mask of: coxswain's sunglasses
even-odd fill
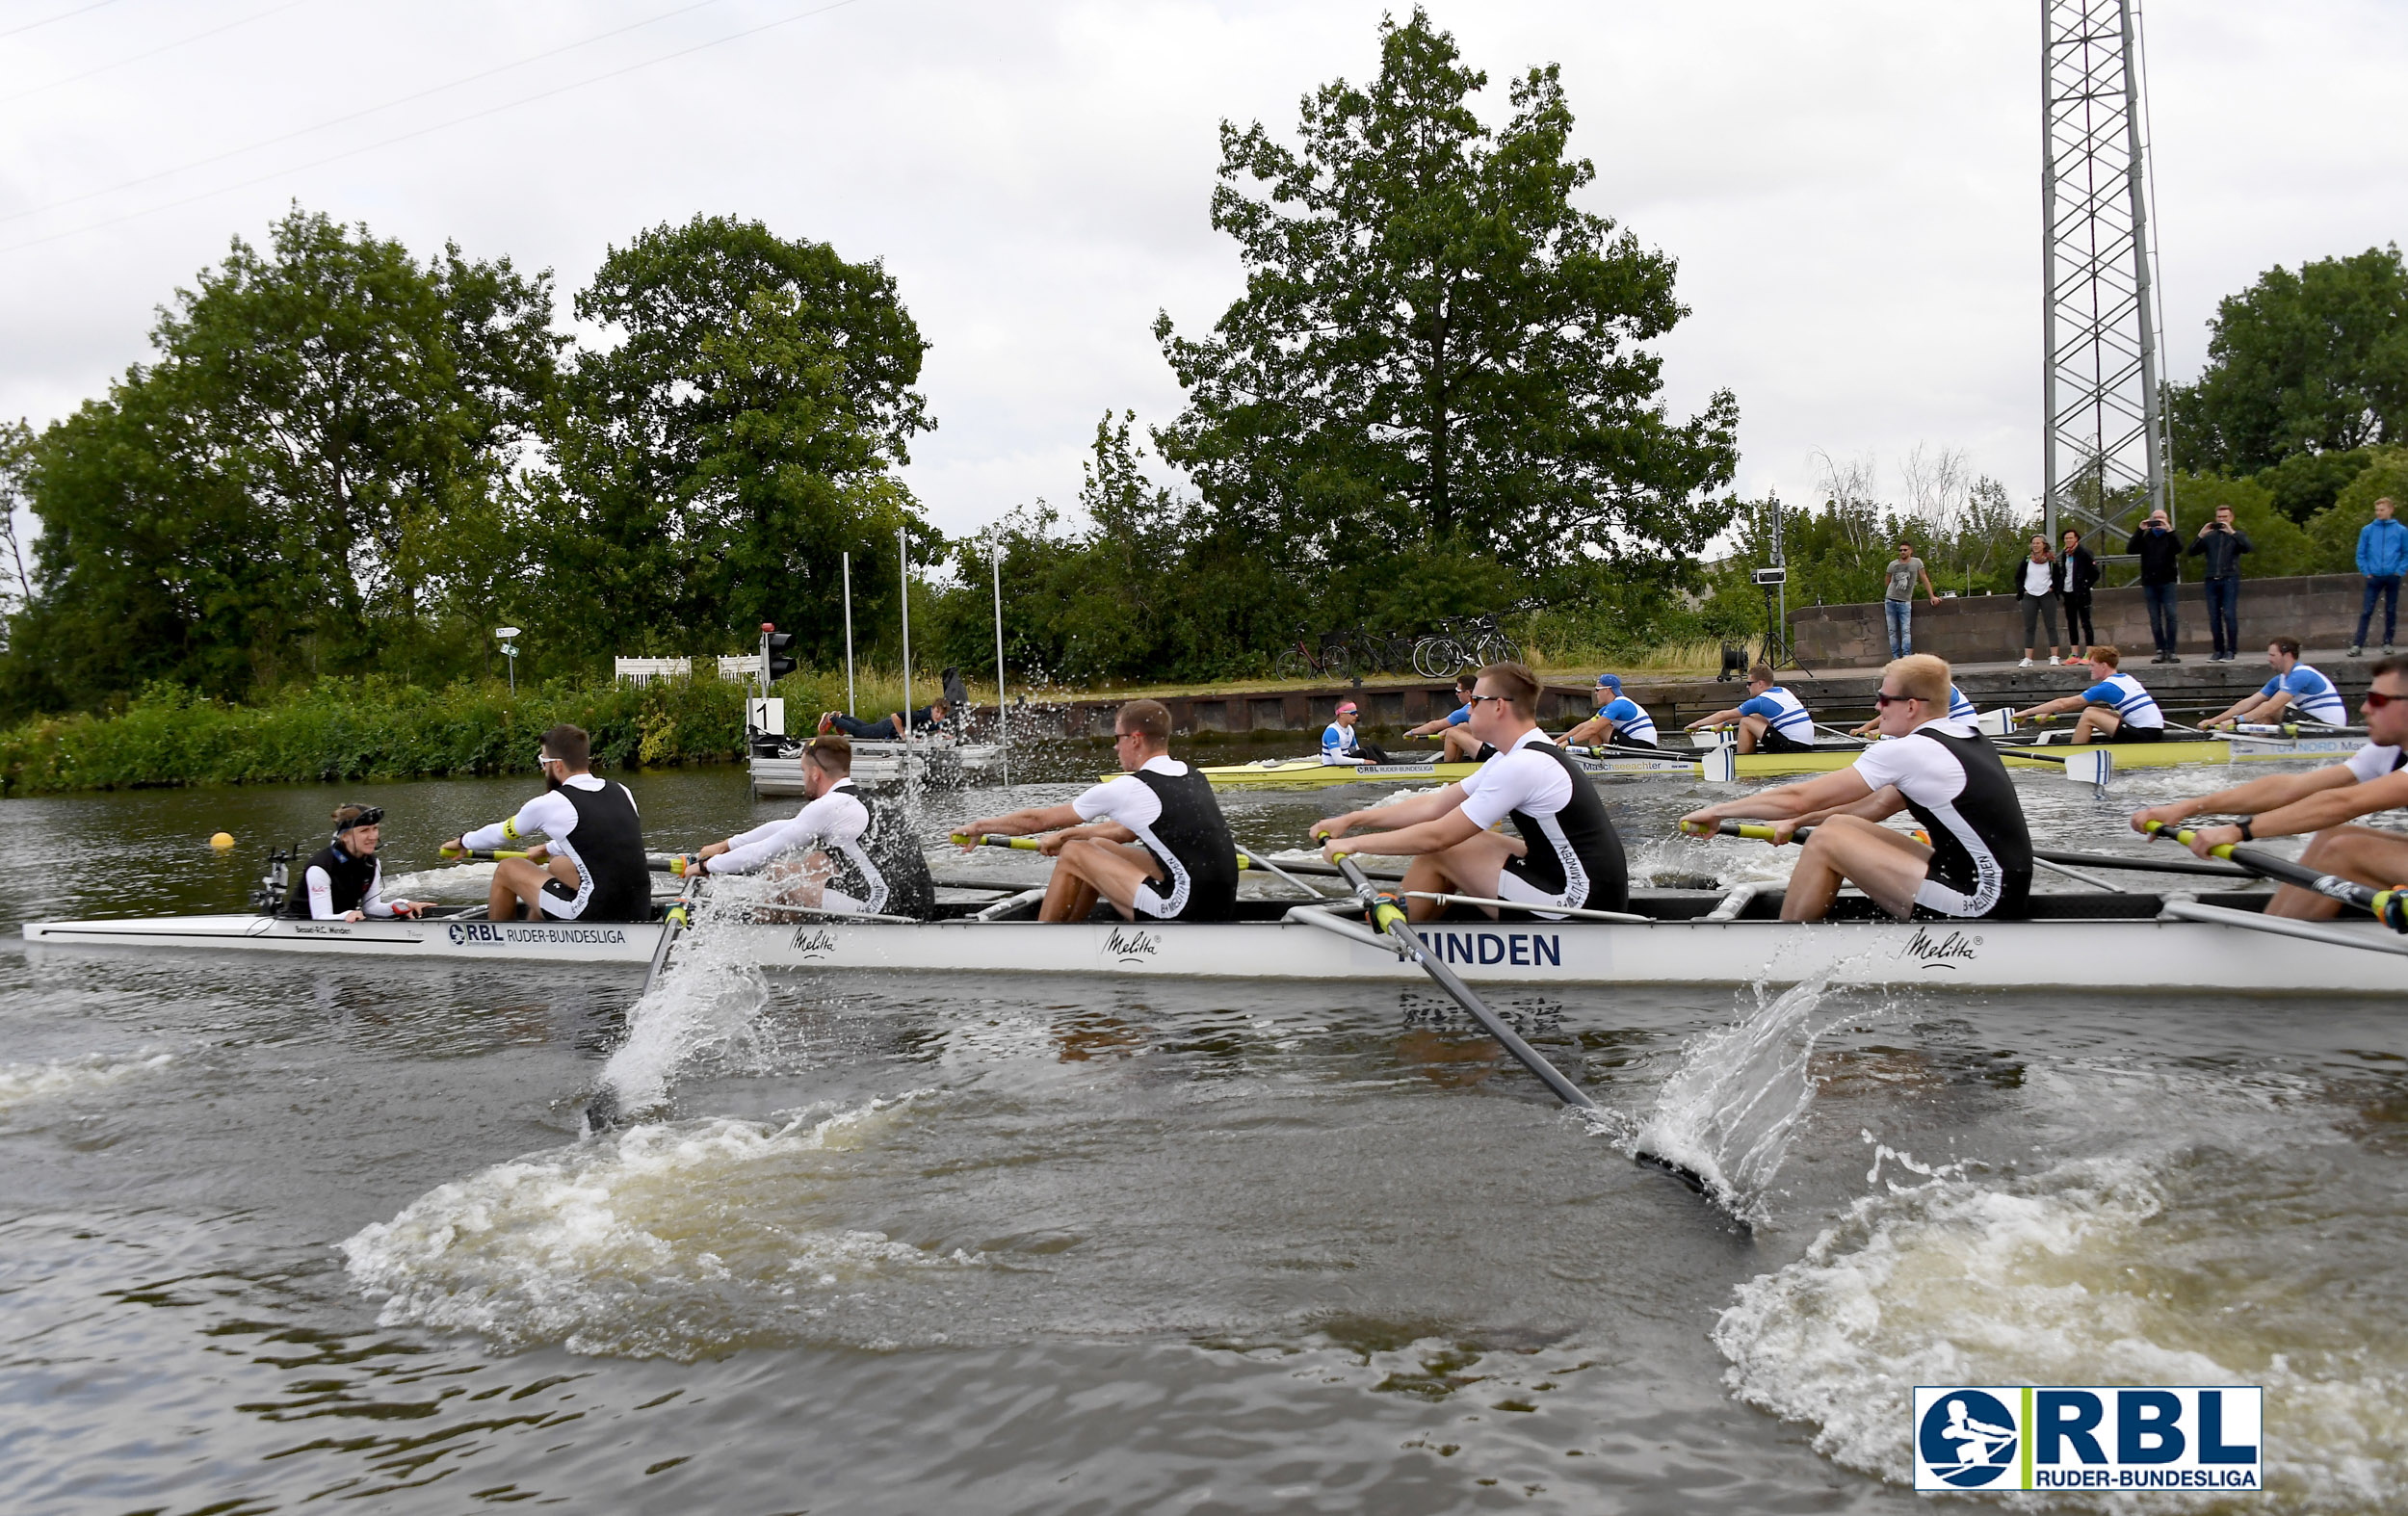
[[[356,815],[337,827],[338,833],[360,827],[380,825],[385,814],[381,807],[365,807]]]

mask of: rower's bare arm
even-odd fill
[[[1870,797],[1873,791],[1852,767],[1710,806],[1683,817],[1681,824],[1685,830],[1709,834],[1721,820],[1734,818],[1773,821],[1797,818],[1820,811],[1836,810]]]
[[[2370,814],[2408,805],[2408,771],[2398,771],[2370,782],[2334,786],[2278,807],[2253,814],[2251,830],[2260,837],[2312,833]]]
[[[1447,718],[1442,717],[1420,724],[1408,729],[1403,735],[1409,738],[1417,738],[1441,734],[1453,724]]]
[[[1819,823],[1835,815],[1851,815],[1876,822],[1884,821],[1905,807],[1904,797],[1895,785],[1886,785],[1850,803],[1832,806],[1797,817],[1790,825],[1792,830]]]
[[[1324,855],[1359,850],[1385,856],[1412,856],[1442,851],[1479,834],[1481,828],[1458,808],[1439,817],[1409,825],[1361,835],[1353,849],[1341,848],[1334,837],[1324,848]],[[1377,813],[1384,821],[1390,812]]]
[[[1065,802],[1050,806],[1026,808],[997,817],[978,819],[966,824],[964,832],[974,838],[982,833],[1001,835],[1023,836],[1080,825],[1083,821],[1072,804]]]
[[[1688,723],[1684,729],[1693,731],[1706,726],[1728,724],[1739,719],[1740,712],[1736,707],[1720,711]]]
[[[1459,807],[1464,792],[1460,783],[1452,783],[1437,790],[1400,801],[1396,804],[1352,812],[1314,823],[1311,830],[1314,835],[1342,836],[1355,827],[1375,822],[1385,827],[1402,827],[1434,819]]]
[[[2135,831],[2145,831],[2149,821],[2170,825],[2199,815],[2246,815],[2254,817],[2298,802],[2319,793],[2353,784],[2356,777],[2345,765],[2334,765],[2302,773],[2269,775],[2198,798],[2171,801],[2133,813],[2131,823]]]
[[[1589,745],[1601,742],[1607,738],[1607,723],[1601,719],[1592,719],[1577,725],[1557,740],[1558,745]]]
[[[2074,694],[2040,703],[2013,714],[2019,719],[2043,715],[2070,712],[2080,709],[2087,703],[2083,694]]]

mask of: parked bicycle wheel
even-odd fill
[[[1348,676],[1351,667],[1348,650],[1343,645],[1324,645],[1320,654],[1320,676],[1328,681],[1343,681]]]
[[[1274,677],[1284,681],[1300,681],[1310,678],[1316,671],[1311,662],[1300,648],[1292,647],[1278,655],[1273,664]]]
[[[1464,650],[1452,639],[1441,635],[1423,639],[1416,643],[1412,656],[1412,665],[1415,672],[1423,678],[1431,679],[1451,678],[1465,667]]]

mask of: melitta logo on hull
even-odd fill
[[[792,950],[801,956],[815,958],[833,953],[836,947],[836,940],[832,931],[825,928],[803,927],[798,928],[792,940]]]
[[[1924,967],[1955,968],[1958,962],[1970,962],[1976,958],[1984,940],[1982,936],[1952,930],[1936,939],[1927,928],[1918,928],[1911,939],[1899,952],[1899,956],[1915,960]]]
[[[452,944],[467,946],[485,945],[607,946],[623,944],[628,940],[623,927],[549,925],[523,923],[458,922],[449,924],[448,932]]]
[[[1914,1391],[1915,1488],[1920,1491],[2075,1489],[2238,1491],[2261,1489],[2263,1389],[2256,1387],[1924,1387]]]
[[[1106,952],[1124,963],[1150,961],[1159,954],[1161,938],[1153,933],[1127,928],[1114,928],[1108,934],[1104,947]]]

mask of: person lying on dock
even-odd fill
[[[1977,720],[1979,712],[1974,702],[1964,694],[1960,688],[1950,683],[1948,719],[1951,722],[1973,726]],[[1863,738],[1877,738],[1880,734],[1880,717],[1877,710],[1874,716],[1850,731],[1850,735]]]
[[[1234,918],[1238,877],[1236,844],[1205,774],[1166,754],[1172,719],[1165,705],[1140,698],[1121,705],[1115,716],[1115,750],[1129,771],[1091,788],[1068,802],[972,821],[964,829],[972,848],[982,835],[1043,836],[1039,850],[1058,860],[1037,918],[1046,923],[1085,921],[1102,899],[1128,920],[1226,921]]]
[[[1438,736],[1442,738],[1441,762],[1479,761],[1481,744],[1471,735],[1468,724],[1470,713],[1469,699],[1477,679],[1476,671],[1457,674],[1454,687],[1460,705],[1448,715],[1417,725],[1403,733],[1408,738]]]
[[[854,740],[867,741],[902,741],[905,739],[905,712],[896,712],[877,721],[865,720],[845,713],[831,711],[821,714],[817,728],[820,736],[839,732]],[[931,737],[941,735],[952,707],[947,699],[940,697],[909,713],[909,731],[913,734]]]
[[[1384,764],[1390,761],[1384,749],[1361,740],[1356,730],[1356,724],[1359,719],[1359,707],[1353,700],[1339,702],[1333,714],[1333,720],[1323,731],[1321,747],[1321,761],[1325,765],[1351,764]]]
[[[398,899],[388,902],[380,900],[380,862],[378,858],[382,808],[346,803],[332,812],[333,840],[304,864],[299,884],[282,903],[279,914],[285,918],[353,922],[369,919],[410,918],[426,908],[426,903]]]
[[[1683,830],[1710,836],[1724,818],[1798,823],[1822,816],[1793,873],[1781,909],[1783,921],[1819,921],[1828,912],[1842,883],[1852,883],[1893,916],[1905,920],[1917,905],[1954,918],[2013,918],[2025,915],[2033,864],[2027,820],[2002,759],[1986,739],[1946,717],[1951,680],[1947,663],[1929,655],[1911,655],[1887,666],[1875,700],[1885,740],[1869,746],[1849,768],[1692,812],[1681,820]],[[1932,842],[1927,847],[1878,823],[1901,807],[1912,811]]]
[[[793,818],[770,823],[700,849],[694,859],[713,875],[748,874],[767,869],[777,902],[834,912],[898,915],[925,921],[934,915],[935,888],[925,856],[901,807],[863,794],[851,779],[851,745],[842,734],[814,738],[800,756],[806,803]]]
[[[527,857],[499,860],[488,894],[488,917],[495,921],[518,920],[522,905],[529,918],[566,921],[630,922],[651,919],[650,874],[636,803],[627,788],[589,773],[589,738],[584,730],[564,723],[542,734],[537,760],[548,788],[509,819],[455,838],[443,846],[446,852],[497,849],[539,833],[548,840],[530,849]]]
[[[1745,682],[1751,697],[1737,707],[1714,713],[1687,725],[1687,730],[1738,723],[1740,754],[1812,752],[1816,743],[1813,719],[1798,698],[1779,685],[1771,667],[1760,662],[1749,670]]]
[[[1364,849],[1413,859],[1404,876],[1404,890],[1459,894],[1535,905],[1543,918],[1550,908],[1623,910],[1629,900],[1624,848],[1595,786],[1534,722],[1540,682],[1523,663],[1491,664],[1479,672],[1470,704],[1469,731],[1498,752],[1467,779],[1389,805],[1353,812],[1315,823],[1312,834],[1324,840],[1324,856],[1357,850],[1338,841],[1359,826],[1388,827],[1364,842]],[[1430,920],[1444,910],[1443,902],[1409,897],[1406,910],[1413,921]],[[1490,832],[1488,827],[1510,819],[1518,837]]]
[[[2316,668],[2300,662],[2301,644],[2295,638],[2278,638],[2268,645],[2267,656],[2275,674],[2256,693],[2238,701],[2225,712],[2201,723],[2209,729],[2244,723],[2278,722],[2286,710],[2296,710],[2297,719],[2336,726],[2347,725],[2346,705],[2334,683]]]
[[[2112,645],[2100,644],[2089,647],[2087,661],[2103,676],[2082,693],[2043,702],[2012,714],[2017,720],[2078,710],[2081,712],[2071,736],[2072,744],[2162,742],[2166,720],[2156,700],[2133,675],[2120,671],[2120,651]]]
[[[1597,678],[1595,715],[1557,739],[1558,745],[1615,745],[1629,747],[1658,747],[1657,728],[1650,715],[1636,702],[1624,695],[1620,679],[1611,673],[1601,673]]]
[[[2298,861],[2307,867],[2382,889],[2408,882],[2408,835],[2344,823],[2408,803],[2408,661],[2388,658],[2375,663],[2364,713],[2370,741],[2344,762],[2301,773],[2271,775],[2193,799],[2172,801],[2133,813],[2133,829],[2144,831],[2152,821],[2170,826],[2199,815],[2238,815],[2241,822],[2197,829],[2191,850],[2206,858],[2215,847],[2286,835],[2314,834]],[[2338,913],[2340,902],[2287,883],[2278,889],[2265,914],[2302,919],[2327,919]]]

